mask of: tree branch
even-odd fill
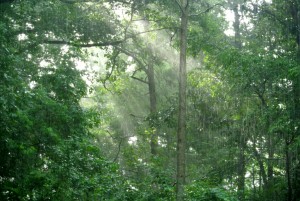
[[[132,57],[140,66],[140,68],[146,72],[146,74],[148,74],[148,70],[146,68],[144,63],[133,53],[127,50],[117,46],[115,46],[116,49],[125,54],[128,56]]]
[[[143,80],[132,75],[131,78],[132,78],[143,83],[148,84],[149,84],[147,81]]]
[[[101,47],[113,45],[118,45],[125,41],[126,39],[123,40],[113,41],[102,42],[98,43],[93,43],[81,44],[67,41],[61,40],[43,40],[44,45],[45,44],[62,45],[68,45],[76,47]]]
[[[125,38],[121,40],[111,41],[102,42],[96,43],[79,43],[62,40],[49,40],[47,39],[43,40],[44,45],[45,44],[62,45],[68,45],[76,47],[99,47],[110,46],[118,45],[124,42],[128,39],[132,38],[137,35],[140,35],[146,33],[163,30],[168,29],[179,28],[177,27],[164,27],[162,28],[154,29],[141,32],[133,34],[129,37],[125,37]]]
[[[217,6],[222,6],[223,8],[223,5],[219,3],[215,4],[209,7],[205,10],[197,14],[192,14],[188,16],[191,17],[192,17],[201,15],[208,12],[212,9],[216,7]]]

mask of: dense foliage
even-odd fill
[[[282,1],[278,0],[224,0],[220,1],[208,0],[184,1],[166,0],[162,1],[152,0],[5,0],[0,3],[0,200],[183,200],[214,200],[223,201],[248,200],[297,201],[300,197],[300,4],[297,0]],[[182,125],[186,127],[186,140],[183,164],[186,171],[183,179],[184,197],[178,195],[178,165],[176,156],[179,151],[177,137],[180,96],[177,85],[180,76],[186,76],[186,119]],[[180,21],[187,12],[187,75],[178,73],[179,53],[182,46],[182,32]],[[187,7],[181,7],[187,2]]]

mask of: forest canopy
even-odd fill
[[[300,201],[300,2],[296,0],[64,0],[1,0],[0,8],[0,200],[17,201],[63,200],[162,201],[202,200],[211,201]]]

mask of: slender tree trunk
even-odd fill
[[[261,101],[262,108],[266,116],[266,122],[264,125],[263,131],[266,136],[267,134],[267,150],[268,154],[267,167],[267,178],[264,179],[264,187],[266,191],[269,195],[268,194],[269,199],[272,199],[272,196],[270,195],[272,192],[272,184],[274,171],[273,170],[274,149],[273,138],[272,133],[269,132],[270,124],[270,117],[268,113],[268,109],[267,103],[264,97],[264,94],[259,94],[261,95],[258,95]]]
[[[243,48],[242,47],[241,41],[240,26],[240,19],[239,8],[239,4],[235,4],[233,9],[235,17],[234,23],[233,25],[235,33],[235,46],[239,49]]]
[[[155,80],[154,69],[152,62],[153,61],[149,61],[148,64],[148,73],[147,71],[148,81],[149,94],[150,104],[150,116],[155,115],[157,111],[157,107],[156,92]],[[151,143],[150,141],[151,152],[152,156],[158,155],[157,154],[158,141],[157,138],[157,129],[154,124],[150,124],[152,130]]]
[[[270,119],[268,114],[265,115],[267,115],[266,118],[267,118],[264,130],[265,134],[267,134],[267,149],[268,153],[267,170],[267,178],[268,176],[266,183],[265,183],[267,190],[270,190],[271,188],[273,177],[274,172],[273,169],[274,150],[273,138],[272,133],[269,132],[270,123]],[[266,112],[267,110],[267,106],[264,101],[263,107]]]
[[[256,182],[255,177],[255,169],[253,165],[252,168],[252,185],[253,191],[252,198],[253,200],[256,199],[256,191],[257,193],[256,186],[255,182],[256,184],[255,180]]]
[[[150,47],[151,50],[148,56],[148,65],[147,63],[148,68],[147,68],[146,72],[148,79],[149,101],[150,101],[150,115],[151,117],[157,113],[157,98],[156,93],[155,76],[153,62],[153,53],[151,45],[152,44],[148,44],[151,48]],[[149,126],[151,127],[151,135],[150,144],[151,154],[152,156],[156,156],[157,154],[158,142],[157,129],[155,124],[154,126],[153,121],[151,122]],[[147,30],[150,28],[149,21],[145,20],[144,23],[144,29]],[[146,4],[147,5],[145,0],[143,0],[143,3],[146,8]],[[146,19],[146,13],[143,13],[144,18]]]
[[[267,182],[267,175],[264,168],[263,162],[261,158],[261,156],[256,149],[255,143],[253,149],[254,155],[258,163],[260,171],[259,174],[260,172],[260,179],[261,177],[264,184]],[[261,183],[260,181],[260,185],[261,187]]]
[[[293,94],[294,110],[292,116],[294,122],[295,122],[297,129],[296,128],[293,134],[293,138],[296,138],[300,136],[300,124],[299,126],[300,118],[300,75],[297,75],[293,80]],[[297,0],[291,0],[293,1],[289,1],[290,12],[293,20],[293,24],[296,28],[295,36],[297,45],[297,62],[299,66],[300,64],[300,2]],[[293,178],[291,182],[291,188],[293,188],[293,192],[292,192],[294,197],[291,199],[294,201],[298,200],[300,195],[300,163],[296,161],[299,160],[300,156],[300,148],[296,148],[295,153],[295,157],[291,158],[290,159],[290,164],[297,164],[292,173],[293,173]]]
[[[238,178],[237,182],[238,192],[238,197],[240,201],[244,200],[245,196],[244,194],[245,188],[245,171],[246,173],[245,166],[245,148],[246,148],[244,132],[246,131],[242,130],[241,132],[239,144],[239,151],[238,172],[237,170]]]
[[[245,136],[244,129],[242,129],[240,136],[238,148],[239,148],[239,156],[237,168],[238,179],[237,181],[238,193],[238,197],[240,201],[244,200],[245,182],[245,147],[246,149]],[[235,19],[233,26],[234,26],[235,36],[235,45],[237,49],[241,49],[242,47],[241,39],[240,26],[240,19],[239,8],[239,4],[235,4],[233,8]]]
[[[186,64],[187,38],[188,11],[188,0],[181,0],[181,18],[180,41],[180,55],[179,78],[179,113],[178,120],[177,143],[177,173],[176,177],[177,181],[176,190],[176,201],[180,201],[184,200],[184,194],[185,174],[186,158],[185,154],[186,146],[186,87],[187,83]]]
[[[267,170],[268,174],[268,183],[272,183],[273,177],[273,165],[274,153],[273,140],[271,134],[272,133],[268,133],[268,138],[267,142],[268,146],[268,166]]]
[[[286,162],[286,175],[288,191],[287,197],[287,201],[292,201],[293,195],[291,179],[290,170],[290,158],[289,143],[287,137],[286,138],[286,144],[285,142],[286,146],[285,148]]]

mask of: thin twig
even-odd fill
[[[206,13],[209,12],[209,11],[217,6],[222,6],[223,8],[223,4],[222,4],[216,3],[218,4],[215,4],[209,7],[205,10],[197,14],[193,14],[189,15],[189,17],[193,17],[201,15]]]
[[[138,77],[131,76],[131,78],[132,78],[143,83],[148,84],[150,84],[146,81],[141,79],[142,78],[136,78]]]
[[[180,9],[183,14],[184,11],[181,5],[178,1],[179,0],[174,0]]]

